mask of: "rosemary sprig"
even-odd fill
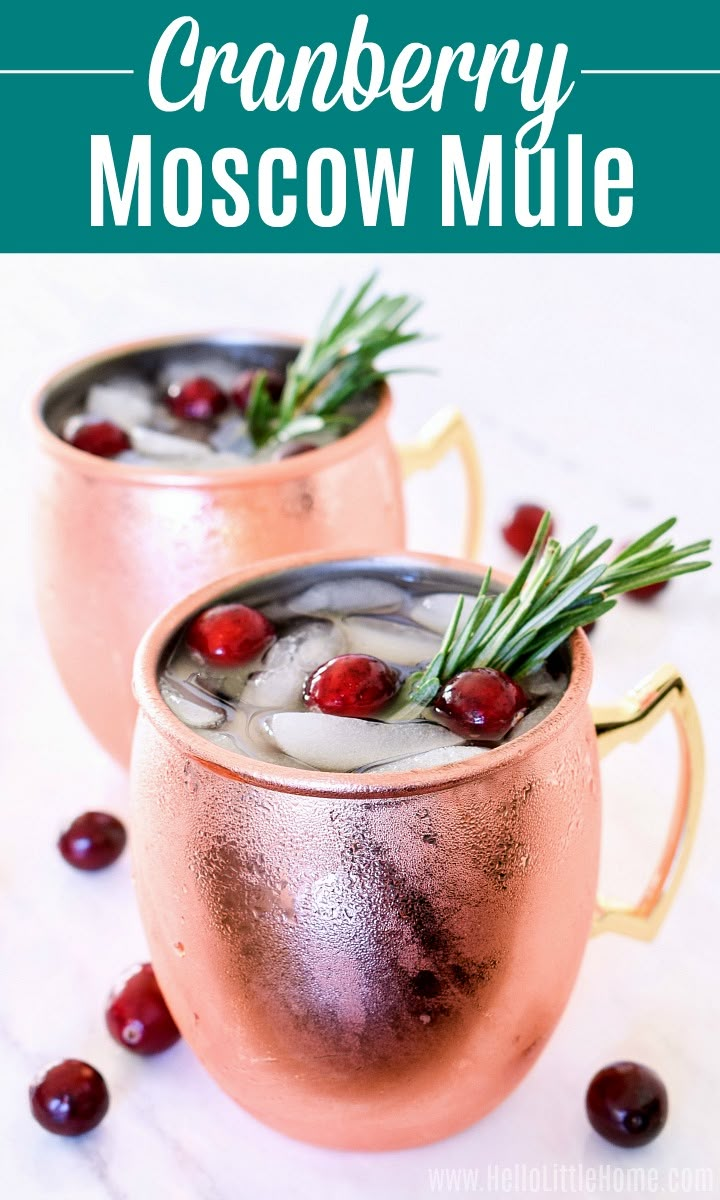
[[[312,418],[312,426],[299,426],[305,432],[315,432],[338,423],[339,411],[348,400],[382,381],[391,372],[381,372],[376,365],[377,358],[386,351],[417,339],[421,334],[407,330],[407,324],[420,305],[407,295],[391,296],[382,294],[373,299],[368,297],[375,280],[373,276],[367,279],[347,303],[338,295],[323,320],[316,336],[305,344],[288,370],[285,384],[279,399],[273,398],[268,388],[266,374],[258,371],[254,381],[247,408],[248,431],[257,446],[263,445],[272,438],[287,440],[304,417]]]
[[[598,527],[589,528],[564,550],[556,539],[547,538],[551,514],[544,514],[532,546],[512,583],[503,591],[491,595],[492,570],[488,570],[466,622],[461,625],[465,607],[464,598],[460,599],[438,653],[423,671],[412,676],[406,685],[409,701],[421,705],[429,705],[443,684],[460,671],[478,667],[493,667],[519,678],[535,670],[578,628],[592,622],[615,606],[618,594],[706,568],[711,563],[696,558],[710,548],[709,538],[678,549],[666,535],[674,526],[677,518],[670,518],[633,542],[609,563],[601,561],[613,542],[609,538],[594,544]]]

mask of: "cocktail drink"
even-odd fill
[[[406,540],[402,477],[456,451],[465,465],[468,495],[466,549],[474,554],[479,530],[479,474],[471,434],[457,409],[438,413],[413,443],[398,450],[389,435],[391,392],[376,364],[377,354],[412,337],[405,327],[413,309],[405,297],[369,298],[363,290],[307,343],[272,337],[230,335],[213,338],[171,338],[119,349],[81,362],[58,375],[40,394],[35,411],[40,470],[35,493],[35,558],[40,612],[54,658],[68,692],[89,728],[119,761],[127,763],[136,710],[130,684],[132,659],[143,631],[164,608],[203,583],[240,566],[299,550],[399,549]]]
[[[432,592],[432,584],[419,578],[394,581],[369,575],[325,580],[293,592],[276,591],[260,609],[232,599],[198,616],[179,639],[159,681],[163,698],[176,716],[214,744],[247,756],[289,767],[331,771],[406,771],[465,761],[529,730],[554,709],[567,685],[568,665],[562,652],[527,676],[521,687],[491,671],[478,680],[490,701],[476,727],[464,725],[437,706],[422,707],[404,698],[408,680],[439,652],[444,632],[460,597],[456,592]]]
[[[353,394],[338,412],[324,416],[312,413],[302,414],[268,437],[254,437],[252,397],[262,385],[274,401],[279,400],[287,379],[286,369],[240,368],[233,356],[219,346],[201,356],[175,353],[146,372],[110,371],[104,379],[90,383],[86,391],[72,394],[68,403],[50,414],[52,429],[69,444],[85,452],[129,466],[199,472],[241,468],[281,460],[327,446],[356,429],[376,410],[379,397],[377,386]]]
[[[652,937],[664,918],[688,855],[700,799],[702,754],[697,719],[685,682],[666,668],[613,708],[592,715],[587,705],[592,661],[587,637],[571,621],[606,611],[616,590],[686,568],[693,547],[678,551],[650,537],[614,565],[592,560],[591,531],[565,550],[538,542],[516,581],[504,588],[474,564],[417,555],[338,560],[305,555],[246,571],[202,589],[161,618],[142,641],[134,680],[140,708],[133,758],[131,823],[139,903],[160,985],[182,1034],[224,1089],[253,1114],[293,1136],[331,1146],[386,1150],[445,1137],[483,1116],[519,1082],[542,1049],[564,1009],[592,928]],[[681,744],[681,774],[676,811],[662,860],[636,908],[609,907],[596,899],[600,834],[599,753],[622,740],[635,739],[668,710],[675,716]]]

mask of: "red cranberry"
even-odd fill
[[[518,684],[503,672],[490,668],[476,668],[462,672],[449,681],[441,690],[435,700],[434,710],[440,722],[464,739],[475,741],[498,741],[507,734],[527,710],[529,701]]]
[[[33,1117],[48,1131],[63,1136],[76,1136],[89,1132],[101,1122],[109,1109],[109,1096],[106,1084],[101,1074],[89,1064],[75,1059],[68,1059],[51,1065],[32,1082],[29,1091],[30,1104]]]
[[[107,1027],[111,1035],[117,1042],[135,1053],[143,1055],[153,1055],[169,1049],[181,1036],[160,990],[151,963],[146,963],[132,968],[119,982],[109,996],[105,1014]]]
[[[231,389],[231,398],[241,413],[246,411],[256,376],[261,373],[265,375],[265,384],[271,398],[275,402],[279,401],[285,384],[285,376],[274,370],[261,371],[256,369],[243,372],[238,378]]]
[[[219,415],[227,408],[228,400],[224,392],[211,380],[205,377],[197,377],[188,380],[181,385],[171,385],[165,396],[165,403],[176,418],[193,421],[208,421]]]
[[[307,706],[327,714],[350,717],[368,717],[377,712],[389,703],[397,692],[400,680],[397,672],[387,664],[375,657],[359,654],[347,654],[334,658],[317,668],[307,679],[304,690],[304,699]]]
[[[105,458],[113,458],[122,452],[131,449],[131,442],[126,432],[111,422],[101,421],[86,424],[80,427],[70,440],[73,446],[88,453]]]
[[[589,1120],[596,1132],[615,1145],[630,1148],[642,1146],[653,1140],[663,1130],[668,1114],[668,1100],[666,1088],[659,1076],[648,1067],[632,1062],[618,1062],[601,1069],[590,1082],[586,1097],[586,1107]]]
[[[58,846],[63,858],[71,865],[81,870],[92,871],[104,868],[115,862],[122,852],[126,843],[126,833],[124,825],[113,815],[101,812],[89,811],[77,817],[60,836]]]
[[[626,595],[632,599],[643,602],[650,600],[667,587],[669,580],[663,580],[656,583],[637,588],[626,593]]]
[[[316,449],[316,445],[307,441],[298,441],[288,443],[279,447],[274,456],[277,460],[283,460],[307,453]]]
[[[503,537],[508,545],[520,554],[524,555],[529,552],[539,525],[546,510],[539,506],[532,504],[522,504],[516,507],[510,518],[502,528]],[[554,524],[551,520],[548,531],[548,537],[554,533]]]
[[[193,620],[186,633],[186,641],[189,648],[209,663],[232,667],[241,665],[257,657],[268,645],[275,635],[274,626],[261,612],[239,603],[216,606],[203,612]]]

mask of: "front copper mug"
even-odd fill
[[[568,644],[570,683],[555,711],[528,732],[484,755],[447,766],[389,774],[329,773],[287,768],[231,753],[184,726],[163,704],[157,676],[177,632],[196,611],[229,596],[260,605],[281,578],[302,588],[329,574],[427,579],[442,592],[478,587],[481,569],[468,561],[411,555],[333,562],[302,556],[236,574],[197,592],[164,615],[143,639],[134,670],[139,709],[132,768],[132,837],[138,898],[158,979],[182,1034],[216,1080],[242,1107],[286,1134],[326,1146],[383,1150],[422,1144],[452,1134],[484,1116],[519,1083],[546,1044],[568,1001],[591,930],[614,929],[642,937],[653,936],[665,914],[687,859],[700,801],[702,753],[697,715],[685,684],[675,670],[665,668],[617,707],[593,715],[587,703],[593,662],[587,637],[578,631]],[[678,802],[662,860],[640,904],[628,910],[596,900],[601,816],[599,754],[622,739],[635,739],[668,710],[675,716],[682,749]]]

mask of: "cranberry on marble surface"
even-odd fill
[[[110,994],[105,1013],[107,1028],[114,1039],[130,1051],[141,1055],[154,1055],[167,1049],[179,1040],[180,1034],[160,990],[151,963],[134,966],[123,977]]]
[[[622,1060],[603,1068],[593,1078],[586,1094],[586,1108],[589,1121],[598,1134],[615,1145],[631,1148],[645,1145],[657,1137],[666,1123],[668,1112],[668,1099],[665,1085],[657,1074],[645,1065]]]
[[[524,555],[528,553],[532,545],[536,533],[546,509],[534,504],[525,503],[517,506],[508,520],[502,528],[503,537],[507,544],[518,553]],[[555,527],[551,520],[548,532],[548,537],[552,536]]]
[[[58,839],[58,847],[63,858],[71,865],[79,870],[93,871],[105,868],[116,861],[124,849],[126,842],[126,830],[121,821],[111,814],[95,811],[88,811],[75,818]]]
[[[73,1137],[87,1133],[101,1122],[109,1109],[109,1093],[102,1075],[88,1063],[75,1059],[68,1059],[50,1065],[30,1084],[29,1095],[31,1111],[36,1121],[48,1131],[61,1136]]]

